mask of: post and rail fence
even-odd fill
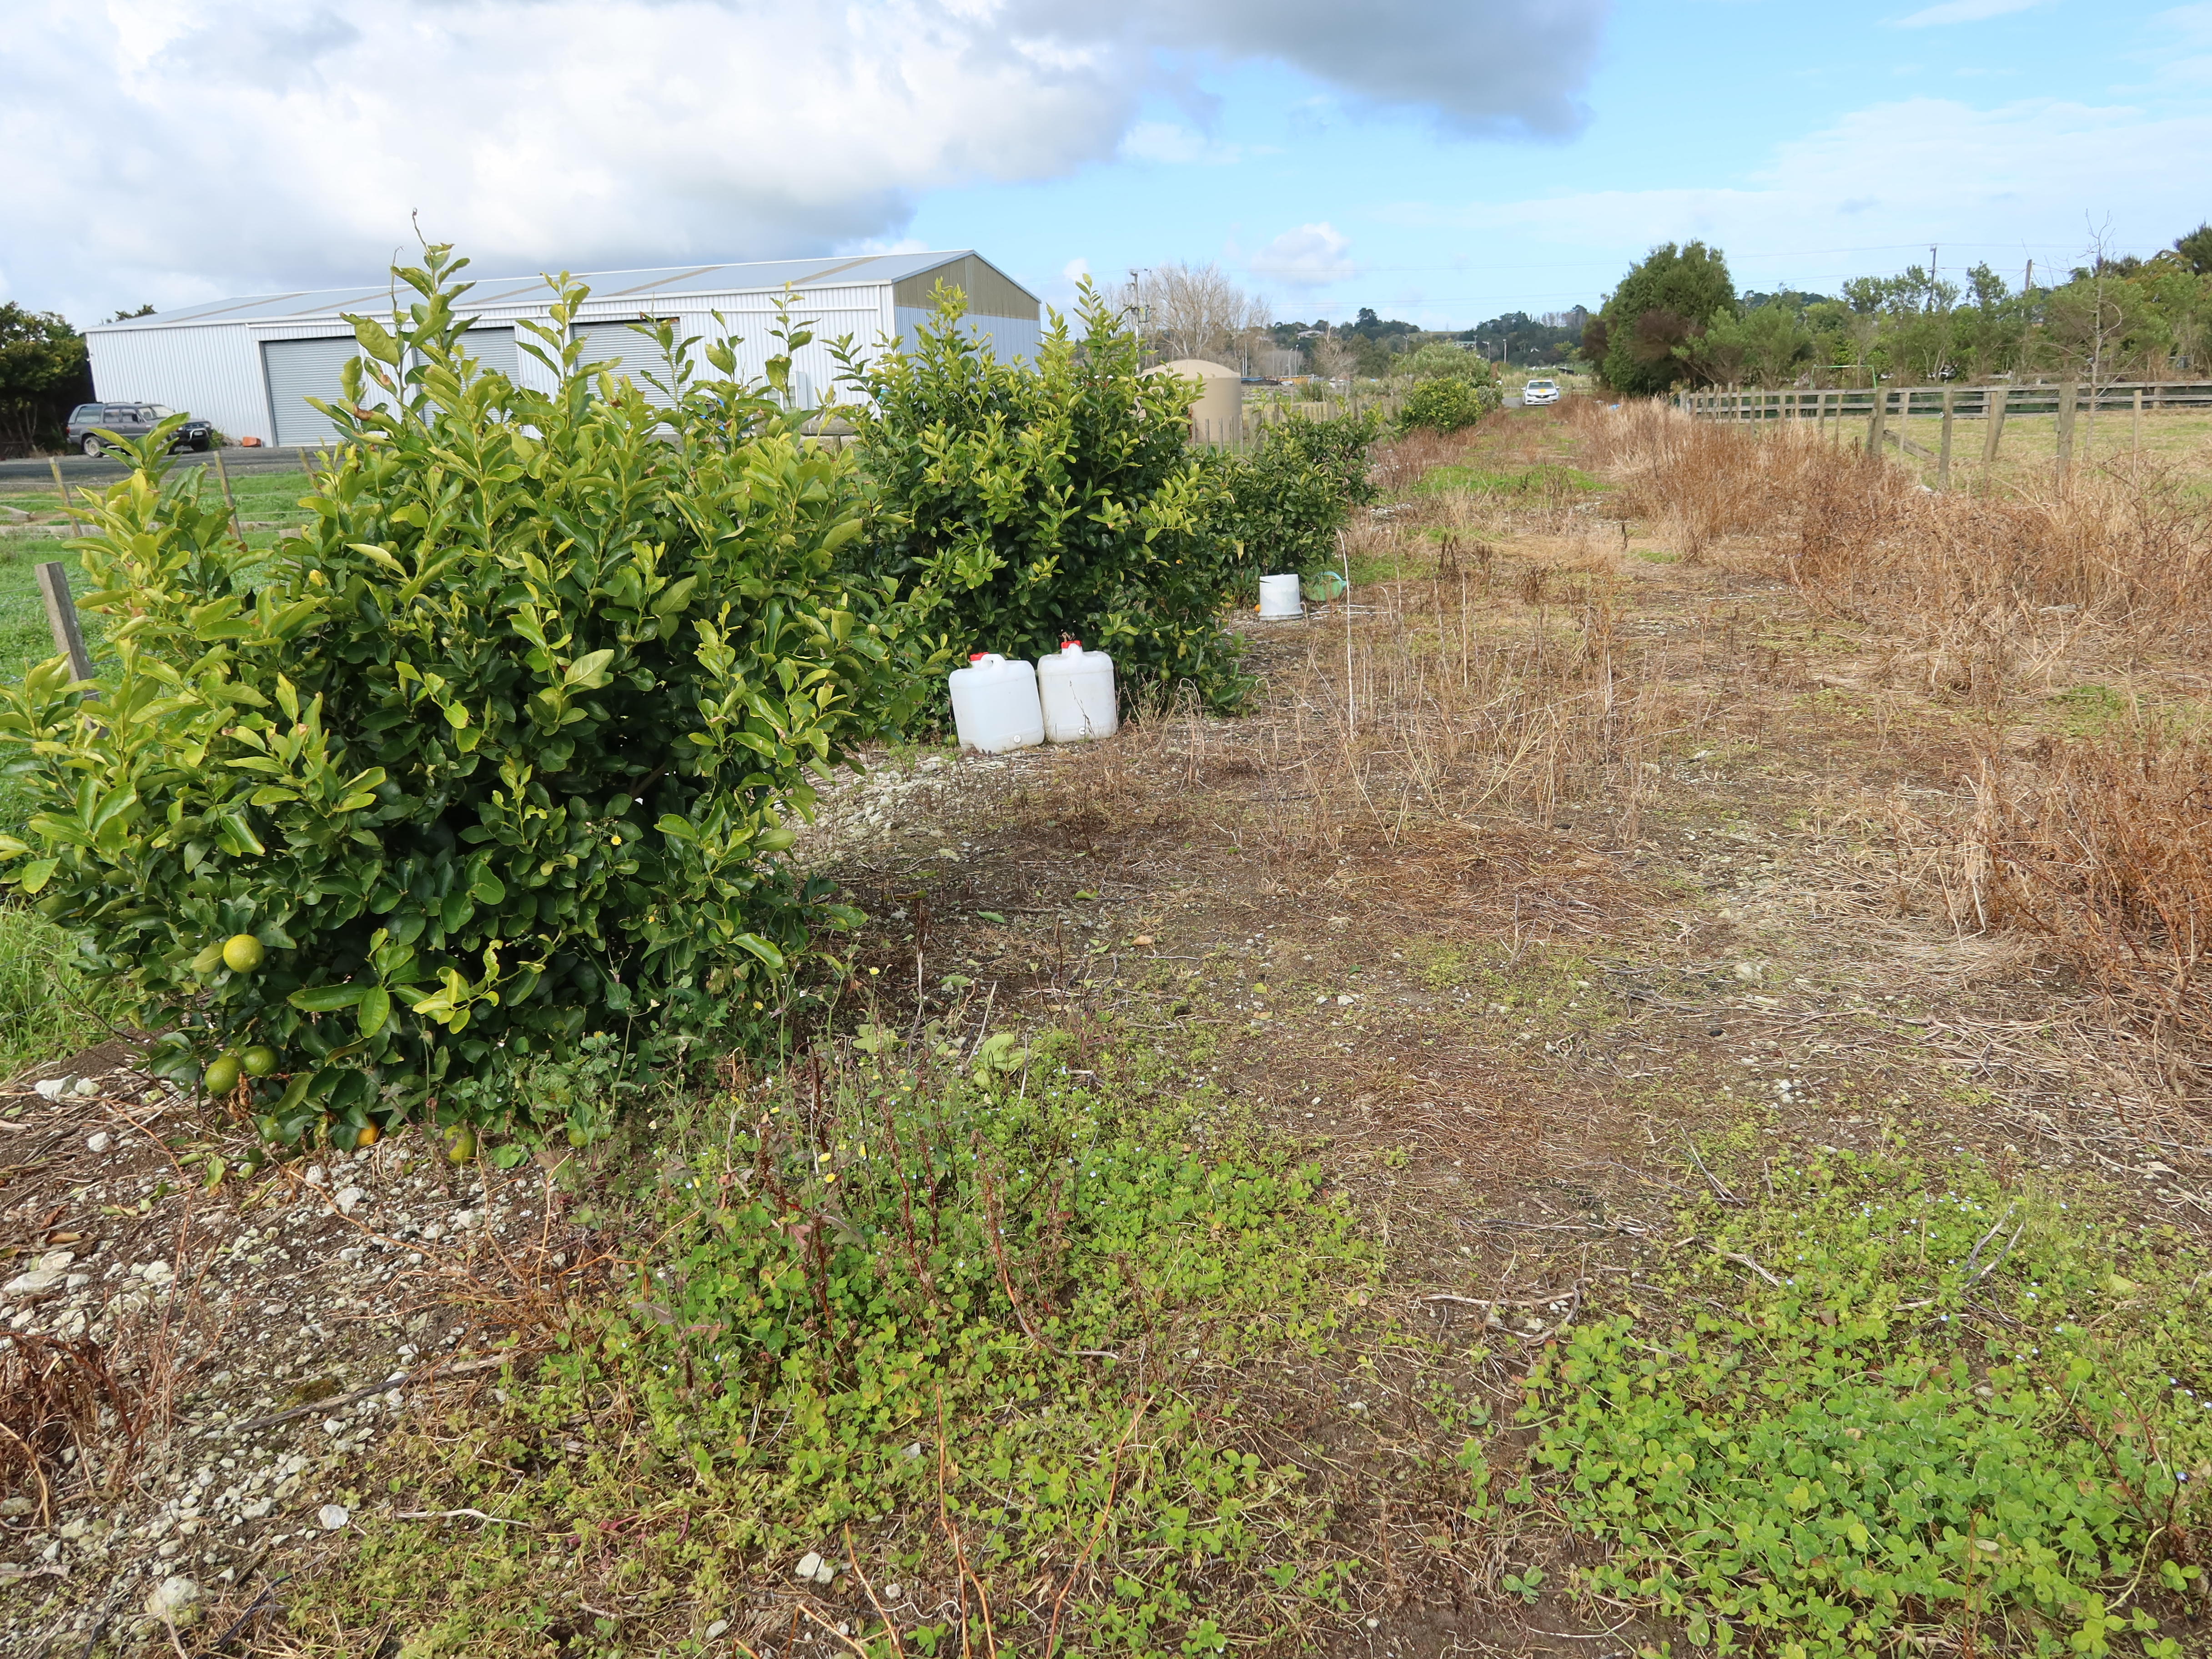
[[[1996,461],[2008,416],[2055,416],[2057,463],[2063,470],[2072,465],[2075,425],[2082,414],[2124,413],[2131,419],[2131,446],[2140,450],[2142,415],[2175,410],[2212,410],[2212,380],[2088,384],[2075,381],[1837,389],[1712,389],[1677,391],[1668,400],[1695,418],[1726,422],[1811,422],[1824,438],[1832,429],[1839,442],[1848,422],[1863,421],[1869,453],[1888,442],[1902,453],[1937,462],[1938,488],[1948,488],[1953,447],[1953,426],[1958,420],[1984,422],[1981,459],[1985,466]],[[1907,440],[1899,428],[1915,416],[1942,420],[1940,446],[1935,451]]]

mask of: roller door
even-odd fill
[[[661,388],[648,382],[647,375],[664,381],[667,379],[667,365],[655,341],[649,335],[638,332],[628,321],[579,324],[574,326],[574,337],[585,344],[584,362],[605,364],[610,374],[627,375],[656,407],[672,407],[672,400]]]
[[[359,353],[356,341],[349,336],[321,338],[265,341],[261,346],[276,444],[283,446],[318,446],[334,442],[337,434],[328,417],[305,400],[312,396],[333,403],[342,399],[341,376],[344,365]]]
[[[515,331],[510,327],[472,327],[464,333],[461,343],[463,350],[482,368],[500,373],[512,381],[517,377],[519,357]]]

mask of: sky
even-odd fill
[[[974,247],[1051,303],[1165,262],[1218,263],[1285,318],[1346,319],[1362,305],[1435,328],[1595,304],[1655,244],[1699,237],[1723,249],[1741,289],[1833,290],[1844,279],[1929,262],[1950,276],[1984,259],[2017,285],[2029,260],[2045,276],[2081,262],[2092,244],[2145,254],[2212,216],[2212,3],[2172,7],[2105,0],[1903,0],[1850,7],[1753,0],[195,0],[0,1],[0,297],[89,324],[119,308],[372,282],[422,236],[455,242],[485,276],[874,251]]]

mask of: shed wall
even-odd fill
[[[964,325],[972,336],[989,341],[994,355],[1001,360],[1022,359],[1035,360],[1043,331],[1036,320],[972,314],[964,319]],[[933,318],[934,313],[927,307],[899,306],[894,309],[898,343],[903,349],[913,350],[918,343],[920,325]]]
[[[969,255],[896,283],[893,301],[898,306],[927,309],[932,304],[931,294],[939,283],[958,289],[964,294],[970,315],[1037,322],[1040,317],[1039,302],[976,256]]]
[[[104,401],[142,400],[158,403],[209,420],[233,440],[251,434],[266,443],[274,441],[257,342],[248,325],[213,324],[201,327],[96,331],[87,335],[95,397]]]
[[[267,444],[284,441],[278,427],[298,436],[299,420],[275,421],[263,347],[272,343],[351,337],[351,327],[339,319],[301,317],[257,321],[191,323],[144,330],[104,329],[88,335],[97,397],[155,400],[210,419],[234,440],[252,434]],[[793,390],[800,405],[813,408],[841,394],[835,348],[842,337],[864,357],[888,336],[910,348],[928,311],[924,305],[901,305],[893,283],[876,282],[808,289],[791,295],[790,319],[811,325],[815,338],[793,354]],[[598,355],[629,356],[618,324],[664,315],[674,320],[680,337],[698,337],[703,344],[732,333],[738,376],[758,380],[777,344],[769,333],[777,323],[776,295],[756,291],[672,295],[657,306],[650,294],[586,303],[577,320]],[[1039,337],[1036,304],[975,259],[938,268],[926,280],[969,278],[987,295],[967,323],[1003,359],[1035,356]],[[473,314],[469,348],[488,367],[499,368],[527,388],[550,391],[551,374],[519,346],[518,321],[545,319],[543,302],[485,307]],[[694,348],[696,372],[712,374],[701,349]],[[1028,316],[994,314],[985,304],[1004,310],[1028,309]],[[647,357],[653,348],[641,338],[636,343]]]

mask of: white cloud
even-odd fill
[[[2032,9],[2046,3],[2046,0],[1942,0],[1942,3],[1933,5],[1895,21],[1895,27],[1910,28],[1978,21]]]
[[[1139,124],[1146,94],[1186,84],[1192,65],[1264,59],[1291,64],[1357,102],[1417,107],[1461,130],[1556,135],[1573,130],[1608,0],[1376,0],[1350,30],[1337,7],[1308,0],[853,0],[793,7],[774,0],[392,0],[343,9],[325,0],[107,0],[106,4],[14,6],[0,47],[0,293],[84,313],[146,298],[165,305],[235,293],[362,281],[411,241],[410,212],[432,239],[457,240],[487,275],[778,256],[897,238],[920,192],[951,185],[1054,179],[1123,150],[1167,159],[1219,159],[1198,133]]]
[[[1062,268],[1060,274],[1063,279],[1071,285],[1077,285],[1091,274],[1088,260],[1080,256],[1068,261]]]
[[[1123,138],[1120,152],[1124,159],[1175,165],[1226,165],[1239,160],[1239,147],[1218,143],[1190,127],[1178,124],[1146,121],[1136,124]]]
[[[1306,224],[1278,235],[1246,261],[1254,275],[1294,289],[1312,289],[1335,283],[1354,274],[1355,267],[1350,257],[1350,240],[1326,222]]]
[[[2135,108],[2036,100],[1980,110],[1950,100],[1917,99],[1860,110],[1822,131],[1775,146],[1767,162],[1736,186],[1587,192],[1451,208],[1404,204],[1379,214],[1390,222],[1478,230],[1543,261],[1532,245],[1589,252],[1603,286],[1656,242],[1701,238],[1728,251],[1739,279],[1764,284],[1781,269],[1808,286],[1856,272],[1897,269],[1936,242],[1946,268],[1985,257],[2002,267],[2017,266],[2032,252],[2040,265],[2077,263],[2087,240],[2084,215],[2111,221],[2118,247],[2145,252],[2164,245],[2200,216],[2201,157],[2212,149],[2212,111],[2152,118]]]

